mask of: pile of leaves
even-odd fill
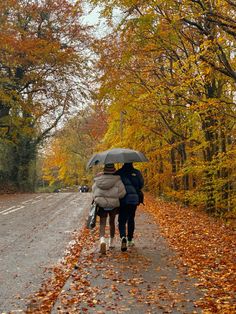
[[[52,267],[52,271],[53,275],[47,280],[42,284],[40,291],[36,292],[30,299],[26,312],[27,314],[34,313],[50,313],[50,312],[60,293],[65,283],[70,276],[76,264],[79,257],[84,246],[85,241],[89,242],[91,237],[88,230],[84,228],[84,229],[81,233],[75,232],[73,236],[73,243],[67,250],[66,254],[61,261],[61,263]]]
[[[88,312],[96,307],[97,313],[104,313],[115,310],[119,313],[125,313],[133,303],[132,298],[136,299],[138,306],[149,305],[150,313],[152,313],[152,307],[163,307],[168,313],[171,305],[176,306],[182,302],[183,295],[170,295],[170,290],[164,290],[164,276],[161,276],[159,282],[160,286],[149,287],[150,283],[140,276],[146,272],[142,267],[148,267],[150,261],[141,259],[137,252],[133,251],[132,254],[125,254],[118,251],[109,252],[104,259],[93,249],[98,236],[96,229],[94,234],[85,229],[80,233],[74,233],[74,243],[60,264],[52,269],[54,275],[43,284],[41,290],[35,294],[31,300],[26,313],[50,313],[53,307],[60,313],[66,313],[69,309],[71,313],[79,309],[83,312]],[[167,203],[150,195],[146,195],[146,204],[144,209],[154,218],[152,222],[156,222],[160,227],[161,232],[175,252],[176,267],[179,267],[180,272],[187,273],[197,279],[196,284],[197,288],[201,289],[203,297],[194,302],[197,308],[202,308],[205,313],[219,313],[230,314],[236,311],[235,289],[236,285],[235,268],[235,231],[221,221],[209,216],[204,212],[194,208],[186,208],[176,204]],[[130,300],[123,308],[121,303],[122,295],[126,294],[127,286]],[[172,284],[177,284],[182,281],[176,277]],[[135,273],[129,279],[126,275],[131,271]],[[168,300],[168,304],[160,303],[162,299]],[[108,279],[107,283],[102,282],[102,278]],[[147,291],[143,296],[142,291]],[[144,229],[140,234],[144,235]],[[134,282],[135,277],[138,281]]]
[[[160,225],[162,234],[166,237],[172,248],[174,248],[180,258],[184,267],[187,267],[191,276],[198,278],[199,283],[197,284],[204,292],[204,296],[197,304],[204,309],[204,313],[236,313],[236,258],[235,254],[236,250],[235,232],[232,227],[226,226],[224,222],[208,216],[205,212],[192,208],[187,208],[174,204],[167,203],[148,195],[146,198],[146,204],[145,209],[152,214]]]

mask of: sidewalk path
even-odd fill
[[[139,208],[137,211],[135,241],[135,247],[129,249],[124,253],[120,251],[120,243],[117,233],[116,245],[113,250],[109,250],[105,256],[101,256],[98,249],[97,233],[91,234],[86,240],[77,265],[61,291],[51,313],[95,313],[99,314],[108,313],[128,313],[132,314],[151,313],[201,313],[201,310],[193,303],[197,300],[202,297],[202,293],[198,290],[196,282],[187,276],[187,270],[178,267],[178,260],[173,252],[169,247],[166,241],[160,234],[158,225],[153,221],[153,217]]]

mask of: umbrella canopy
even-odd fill
[[[148,160],[143,153],[135,150],[123,148],[115,148],[113,149],[104,151],[104,152],[94,154],[90,159],[87,164],[87,169],[93,166],[94,165],[100,164],[119,163],[143,162],[147,162]]]

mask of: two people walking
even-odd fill
[[[140,192],[144,185],[144,181],[140,171],[134,168],[132,163],[125,163],[122,168],[116,171],[114,164],[106,164],[104,167],[103,172],[96,175],[92,188],[93,198],[98,207],[98,216],[100,216],[100,228],[99,232],[100,240],[100,252],[104,254],[106,252],[105,231],[107,217],[109,216],[110,235],[109,242],[109,246],[110,248],[114,247],[115,221],[116,214],[119,214],[118,220],[119,224],[119,230],[121,241],[121,251],[127,251],[127,245],[131,246],[134,245],[133,238],[135,226],[135,214],[137,207],[140,203]]]

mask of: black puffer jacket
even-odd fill
[[[138,191],[139,191],[143,188],[144,184],[144,180],[142,176],[141,172],[133,167],[132,163],[126,163],[128,164],[124,164],[122,168],[117,171],[116,174],[120,176],[126,190],[126,194],[125,197],[120,200],[121,205],[131,204],[132,205],[138,205],[139,203],[139,198]]]

